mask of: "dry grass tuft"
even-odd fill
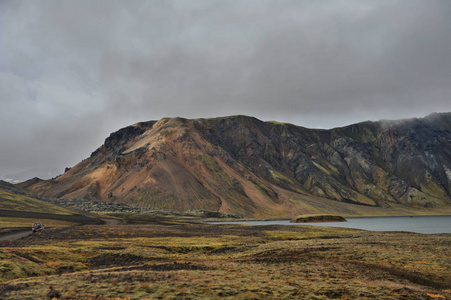
[[[155,223],[149,224],[113,226],[87,226],[50,229],[43,233],[23,240],[0,243],[0,293],[3,299],[43,299],[50,285],[60,292],[63,299],[214,299],[218,298],[235,299],[446,299],[451,297],[451,234],[428,235],[397,233],[379,233],[337,228],[324,228],[305,226],[270,226],[262,227],[231,225],[219,225],[171,223]]]

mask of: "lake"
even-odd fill
[[[401,231],[421,233],[425,234],[444,233],[451,233],[451,216],[415,216],[411,217],[350,217],[346,218],[348,222],[336,222],[314,223],[290,223],[289,220],[252,221],[220,222],[213,222],[216,224],[235,224],[258,225],[297,225],[322,226],[352,228],[375,231]]]

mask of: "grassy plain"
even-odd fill
[[[77,212],[73,210],[65,208],[34,198],[25,195],[21,195],[16,193],[12,193],[2,189],[0,189],[0,210],[21,211],[43,213],[61,214],[64,215],[76,214]]]
[[[31,228],[32,224],[37,221],[37,219],[35,218],[16,218],[4,217],[0,217],[0,230],[3,228],[13,228],[20,227]],[[75,225],[76,223],[66,221],[62,220],[46,219],[38,219],[39,222],[41,222],[47,227],[57,227]]]
[[[61,293],[61,299],[451,299],[451,234],[426,235],[396,232],[390,233],[310,226],[262,226],[199,224],[173,221],[155,222],[145,224],[91,225],[53,228],[19,240],[0,242],[0,294],[3,299],[45,299],[50,286]]]

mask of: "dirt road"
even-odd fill
[[[0,240],[16,240],[27,236],[31,234],[33,234],[32,233],[31,229],[23,229],[23,230],[11,232],[0,236]]]
[[[101,218],[101,220],[105,222],[105,225],[117,225],[123,223],[123,221],[119,219],[109,218]]]
[[[13,240],[17,240],[25,237],[34,233],[29,229],[18,229],[12,231],[8,233],[4,233],[0,234],[0,240],[9,240],[9,241]],[[122,221],[118,219],[110,218],[100,218],[104,223],[106,225],[117,225],[122,223]],[[95,219],[97,223],[99,219]]]

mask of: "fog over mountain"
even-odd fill
[[[240,114],[252,115],[264,121],[275,120],[312,128],[332,128],[367,120],[400,119],[425,116],[433,112],[451,112],[451,34],[451,2],[410,0],[349,1],[272,1],[268,0],[230,1],[219,0],[165,1],[7,1],[0,1],[0,179],[22,180],[36,176],[47,178],[55,176],[87,157],[111,132],[137,122],[178,116],[188,118],[213,117]]]

